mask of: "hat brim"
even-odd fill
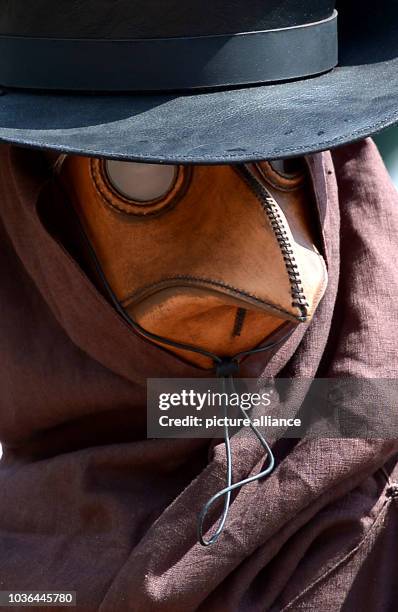
[[[351,51],[345,52],[339,66],[326,74],[297,81],[201,93],[157,95],[91,95],[8,91],[0,97],[0,141],[26,146],[91,156],[159,163],[191,163],[198,164],[233,163],[298,156],[339,146],[374,134],[398,122],[398,36],[381,36],[381,33],[363,48],[354,45]]]

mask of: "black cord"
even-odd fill
[[[230,441],[228,425],[227,421],[228,417],[228,404],[226,400],[224,407],[225,425],[225,443],[227,459],[227,486],[212,497],[205,505],[199,515],[198,528],[198,538],[201,544],[206,547],[215,543],[221,535],[225,526],[230,506],[231,495],[233,491],[255,481],[263,479],[273,471],[275,466],[275,457],[268,443],[254,424],[247,412],[240,405],[239,407],[242,414],[245,419],[249,420],[251,429],[259,440],[265,452],[268,459],[268,464],[266,468],[259,473],[233,484],[232,483],[232,458]],[[205,539],[204,534],[204,521],[212,505],[225,495],[224,509],[217,529],[210,539]],[[228,382],[230,382],[231,392],[235,392],[233,377],[223,378],[223,393],[227,392]]]

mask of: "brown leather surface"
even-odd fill
[[[181,181],[181,191],[168,199],[163,210],[156,202],[156,210],[146,209],[146,216],[137,216],[133,207],[107,183],[101,160],[69,156],[63,166],[62,177],[113,291],[132,317],[147,330],[170,339],[200,347],[220,355],[231,355],[255,347],[287,320],[298,321],[302,313],[292,302],[292,289],[281,248],[260,201],[233,166],[198,166],[182,169],[186,179]],[[315,241],[310,219],[315,214],[311,190],[305,179],[276,182],[270,166],[265,164],[253,169],[276,200],[300,270],[300,277],[309,306],[308,311],[311,317],[326,287],[327,277],[324,263],[314,245]],[[185,357],[199,365],[208,366],[208,360],[185,353]]]

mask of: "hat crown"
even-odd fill
[[[259,0],[212,0],[208,2],[200,0],[110,0],[13,0],[0,0],[0,35],[7,35],[68,38],[101,38],[108,39],[177,37],[214,35],[292,27],[325,19],[332,14],[336,4],[334,0]]]

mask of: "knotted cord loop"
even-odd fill
[[[224,427],[225,443],[227,462],[227,486],[212,497],[205,505],[199,514],[198,527],[198,538],[201,544],[206,547],[215,543],[221,535],[225,526],[229,511],[232,492],[248,484],[262,479],[269,475],[274,469],[275,465],[275,458],[270,446],[263,436],[254,424],[247,411],[240,406],[238,406],[244,418],[250,421],[250,427],[262,446],[268,459],[268,464],[266,468],[259,473],[233,484],[232,455],[228,424],[228,405],[225,401],[224,408],[225,425]],[[210,509],[216,501],[225,496],[224,509],[217,529],[210,539],[206,540],[204,536],[204,522]],[[222,377],[222,393],[228,393],[228,386],[233,394],[236,392],[234,381],[232,376]]]
[[[228,515],[233,487],[232,456],[228,422],[228,405],[226,401],[224,404],[224,416],[225,420],[224,431],[224,436],[227,464],[226,481],[227,487],[215,495],[207,502],[201,511],[198,518],[198,539],[202,546],[209,546],[215,543],[219,538],[223,532]],[[216,531],[209,540],[205,540],[204,535],[204,521],[211,507],[218,499],[225,495],[224,508]],[[221,377],[222,388],[220,392],[225,393],[227,390],[227,377]]]

